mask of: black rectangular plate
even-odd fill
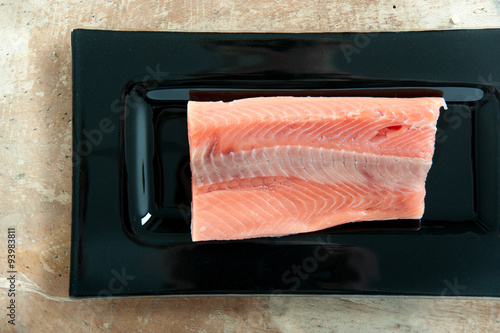
[[[72,32],[74,101],[73,212],[70,295],[74,297],[236,294],[321,294],[461,296],[500,296],[499,121],[500,44],[500,30],[491,30],[362,34],[249,34],[131,32],[76,30]],[[190,179],[186,119],[186,103],[189,97],[199,99],[229,99],[240,97],[284,94],[315,95],[416,97],[444,95],[449,108],[440,114],[433,164],[426,183],[426,211],[421,221],[370,222],[345,225],[310,234],[240,241],[192,243],[189,232]]]

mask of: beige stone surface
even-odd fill
[[[330,332],[383,330],[396,332],[500,330],[500,303],[495,300],[452,300],[436,299],[300,297],[287,298],[251,297],[217,297],[75,300],[68,298],[71,209],[71,160],[72,110],[70,32],[74,27],[89,27],[113,29],[201,31],[262,31],[283,32],[330,31],[393,31],[500,27],[500,1],[372,1],[368,0],[346,1],[243,0],[239,1],[208,0],[108,1],[32,1],[4,1],[0,3],[0,305],[0,331],[37,332],[78,332],[99,331],[122,332],[266,332]],[[17,315],[15,328],[7,326],[7,227],[17,227]]]

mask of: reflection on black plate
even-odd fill
[[[357,34],[226,34],[125,32],[74,30],[73,35],[74,117],[74,178],[72,258],[70,295],[74,297],[152,295],[226,294],[341,294],[500,296],[499,142],[500,138],[499,95],[495,81],[500,75],[498,30],[367,34],[371,42],[362,49],[356,49]],[[433,164],[426,183],[426,211],[421,221],[385,221],[348,224],[309,234],[241,241],[192,243],[190,235],[190,211],[191,191],[186,119],[186,100],[220,100],[269,95],[332,96],[391,96],[395,97],[444,96],[449,108],[440,114]]]

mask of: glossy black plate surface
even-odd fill
[[[72,33],[74,100],[74,147],[73,227],[70,296],[78,297],[149,295],[229,294],[328,294],[462,296],[500,296],[499,116],[500,54],[500,30],[355,34],[234,34],[129,32],[76,30]],[[392,96],[397,97],[444,96],[449,108],[440,114],[433,165],[427,180],[426,210],[422,220],[350,224],[311,234],[241,241],[192,243],[189,232],[190,179],[186,119],[186,103],[189,98],[206,100],[287,94],[291,95]]]

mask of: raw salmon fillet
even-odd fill
[[[446,107],[444,99],[435,97],[423,98],[323,97],[258,97],[225,102],[188,102],[188,129],[192,176],[192,241],[243,239],[267,236],[279,236],[320,230],[348,222],[397,219],[420,219],[424,211],[425,181],[432,162],[437,121],[441,107]]]

